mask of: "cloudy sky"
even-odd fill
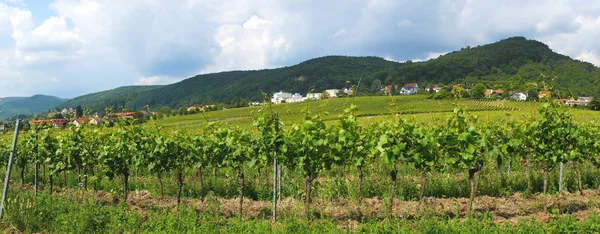
[[[35,94],[48,94],[66,98],[127,85],[168,84],[197,74],[229,70],[271,68],[290,65],[312,58],[328,55],[378,56],[397,61],[414,60],[425,60],[462,47],[490,43],[504,38],[518,35],[544,42],[557,52],[600,66],[600,1],[576,0],[529,1],[515,0],[494,1],[472,0],[237,0],[0,0],[0,96],[29,96]]]

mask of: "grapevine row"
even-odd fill
[[[81,185],[87,190],[88,179],[99,172],[111,179],[122,178],[123,195],[126,200],[132,168],[145,168],[159,179],[161,196],[163,197],[163,175],[174,174],[178,189],[177,200],[181,200],[185,170],[197,170],[202,186],[202,172],[207,168],[228,168],[236,172],[240,183],[240,214],[242,210],[245,180],[244,169],[272,166],[274,157],[288,169],[301,171],[305,182],[305,203],[310,204],[314,179],[334,167],[356,167],[358,174],[358,189],[360,197],[364,177],[363,168],[369,164],[382,162],[390,166],[389,176],[392,181],[390,199],[394,196],[399,175],[398,164],[409,165],[419,172],[422,196],[427,184],[427,177],[431,172],[462,171],[468,174],[470,189],[469,214],[476,195],[479,173],[490,162],[509,166],[514,162],[520,162],[524,165],[528,182],[527,192],[531,192],[530,169],[539,169],[544,175],[544,194],[547,190],[548,173],[561,163],[573,162],[577,165],[588,162],[600,167],[598,152],[600,145],[597,126],[576,124],[564,109],[553,103],[546,103],[540,110],[540,117],[528,121],[482,124],[463,110],[456,108],[445,124],[430,126],[419,125],[398,117],[396,121],[368,126],[359,125],[355,116],[356,106],[352,105],[339,117],[339,124],[325,125],[321,114],[304,111],[305,117],[301,123],[285,127],[274,113],[267,109],[254,119],[255,132],[212,123],[205,126],[199,134],[164,130],[157,126],[140,126],[122,122],[111,128],[73,127],[66,131],[55,132],[49,129],[32,129],[19,142],[15,166],[20,170],[23,184],[25,167],[32,165],[49,170],[50,192],[56,179],[68,171],[75,172]],[[0,153],[3,163],[7,161],[9,142],[0,142]],[[579,168],[578,188],[582,190]]]

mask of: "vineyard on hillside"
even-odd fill
[[[600,173],[600,125],[575,122],[563,106],[549,102],[540,105],[538,118],[527,121],[484,122],[461,108],[454,108],[444,124],[422,124],[394,115],[392,121],[368,125],[358,123],[357,116],[361,113],[354,104],[348,104],[336,119],[338,124],[326,124],[322,114],[304,110],[295,114],[301,116],[297,124],[284,125],[272,106],[261,107],[253,119],[253,130],[213,123],[177,131],[156,125],[144,126],[121,122],[111,128],[73,127],[67,130],[33,129],[20,135],[13,167],[14,171],[3,229],[25,231],[76,232],[90,230],[101,232],[136,232],[203,231],[244,232],[245,228],[257,228],[254,232],[307,232],[311,230],[378,232],[388,230],[416,231],[409,227],[428,227],[457,232],[471,228],[485,232],[521,231],[569,226],[570,230],[600,230],[598,224]],[[513,102],[467,101],[471,111],[494,109],[513,110],[529,104]],[[0,139],[0,161],[6,164],[10,150],[8,139]],[[537,218],[545,214],[546,224],[516,220],[520,217]],[[72,219],[79,219],[74,226],[65,225],[64,212],[72,212]],[[270,202],[275,198],[278,211],[276,218]],[[581,215],[581,221],[577,222],[567,214]]]
[[[343,98],[337,98],[325,100],[283,104],[273,106],[273,111],[279,112],[281,121],[285,123],[298,123],[302,121],[304,114],[303,110],[307,109],[312,112],[327,113],[321,116],[326,123],[337,123],[338,115],[343,114],[344,110],[351,103],[357,106],[358,110],[352,113],[358,118],[389,118],[389,115],[399,115],[440,114],[451,113],[456,106],[463,108],[470,112],[507,112],[531,114],[536,113],[541,105],[537,102],[531,102],[500,100],[427,100],[425,95],[410,95],[408,96],[366,96]],[[174,128],[193,129],[210,122],[217,122],[239,126],[247,130],[255,129],[252,124],[256,115],[261,111],[262,107],[244,107],[203,113],[191,115],[168,117],[157,121],[158,124],[167,128]],[[600,115],[591,115],[593,116],[600,120]]]

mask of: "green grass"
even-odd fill
[[[328,113],[323,119],[328,122],[335,121],[345,108],[352,103],[358,106],[358,110],[355,114],[361,123],[366,124],[390,120],[393,113],[398,114],[402,117],[413,119],[417,122],[430,122],[443,123],[449,114],[457,106],[465,108],[473,114],[479,116],[482,121],[491,121],[506,120],[511,118],[518,119],[531,119],[536,117],[538,110],[542,104],[538,102],[531,102],[483,100],[431,100],[422,95],[413,96],[377,96],[331,99],[319,101],[274,105],[273,110],[278,112],[283,123],[289,125],[300,122],[304,115],[301,111],[305,108],[314,113]],[[208,122],[221,122],[230,125],[250,129],[255,115],[259,113],[265,107],[246,107],[182,116],[169,117],[156,121],[159,125],[169,128],[180,128],[184,129],[197,128]],[[570,110],[577,122],[600,121],[600,112],[583,109],[573,108]]]
[[[91,199],[79,202],[67,197],[43,195],[36,197],[26,192],[14,191],[6,207],[5,218],[0,226],[0,230],[7,233],[596,233],[600,232],[600,215],[592,214],[586,219],[579,221],[573,216],[554,216],[546,222],[537,221],[533,218],[523,219],[517,225],[496,223],[492,214],[485,213],[466,219],[442,217],[424,217],[415,219],[391,218],[381,220],[375,219],[360,223],[344,222],[337,222],[327,219],[309,220],[301,218],[283,218],[273,225],[269,219],[253,219],[241,221],[238,217],[226,218],[216,213],[211,212],[210,208],[202,210],[193,204],[182,206],[178,209],[160,208],[152,208],[143,210],[135,209],[122,203],[115,205],[106,205],[98,204]]]

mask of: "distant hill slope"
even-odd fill
[[[554,52],[546,45],[538,41],[527,39],[523,37],[513,37],[491,44],[469,48],[464,48],[459,51],[455,51],[423,63],[416,63],[410,66],[404,66],[398,69],[398,73],[402,75],[405,81],[424,83],[468,83],[472,84],[478,82],[505,83],[506,89],[522,89],[527,88],[533,84],[537,84],[540,89],[542,85],[540,74],[546,75],[544,81],[548,87],[569,95],[593,95],[598,92],[600,85],[600,70],[590,63],[574,60],[568,57]]]
[[[421,85],[432,83],[462,83],[469,85],[480,82],[495,84],[496,88],[517,89],[540,89],[544,83],[563,93],[571,95],[592,95],[598,92],[600,77],[599,69],[589,63],[578,61],[554,52],[546,45],[541,42],[520,37],[513,37],[491,44],[462,49],[425,62],[412,62],[400,63],[389,61],[376,57],[362,57],[330,56],[308,60],[296,65],[282,68],[251,71],[235,71],[198,75],[171,85],[144,87],[126,87],[76,98],[63,105],[73,107],[78,104],[99,112],[108,106],[116,108],[124,106],[130,109],[139,109],[148,104],[152,109],[167,105],[172,108],[214,102],[228,103],[238,97],[256,101],[262,100],[261,91],[268,93],[282,90],[304,94],[311,86],[317,93],[327,89],[344,87],[346,80],[355,84],[362,78],[359,92],[366,93],[377,91],[376,86],[371,87],[374,80],[379,79],[383,85],[394,83],[398,84],[417,82]],[[542,78],[539,74],[544,74],[547,78]]]
[[[16,115],[38,113],[50,110],[66,101],[66,99],[64,99],[52,96],[40,95],[35,95],[31,97],[11,97],[3,98],[0,102],[0,120],[16,116]]]
[[[116,109],[121,106],[128,106],[128,102],[135,99],[140,92],[148,91],[156,89],[162,86],[125,86],[109,90],[85,95],[74,98],[63,103],[58,107],[75,107],[79,105],[87,109],[99,112],[103,111],[107,107],[112,107]]]

